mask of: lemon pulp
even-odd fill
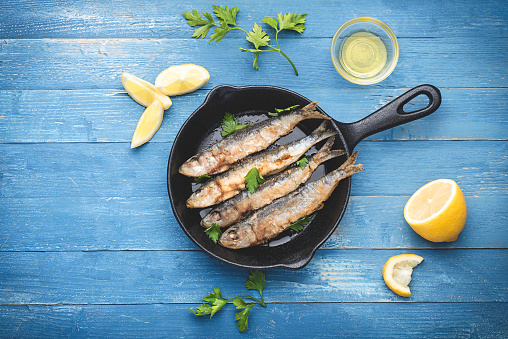
[[[157,131],[161,125],[163,118],[163,112],[164,112],[162,104],[157,100],[156,100],[147,107],[138,122],[131,141],[131,148],[135,148],[140,146],[149,141],[154,135]]]
[[[365,78],[374,76],[380,72],[385,66],[387,59],[387,50],[385,45],[381,38],[376,35],[369,32],[357,32],[346,38],[341,45],[339,53],[339,60],[344,69],[352,75],[361,78]]]
[[[404,208],[404,217],[414,231],[427,240],[434,242],[449,242],[457,240],[458,236],[464,228],[467,217],[467,208],[465,199],[461,190],[455,181],[448,179],[439,179],[426,184],[418,189],[409,199]]]
[[[382,272],[383,278],[386,284],[392,291],[401,296],[405,297],[409,297],[411,293],[408,285],[411,281],[411,276],[414,268],[423,261],[423,257],[413,254],[401,254],[389,258],[383,267]]]

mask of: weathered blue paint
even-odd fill
[[[238,22],[247,29],[265,16],[290,11],[308,13],[307,30],[302,34],[281,33],[281,46],[295,63],[301,76],[295,77],[290,65],[278,53],[263,54],[259,60],[260,71],[252,70],[252,55],[238,52],[238,46],[248,46],[241,31],[217,44],[189,38],[192,33],[180,13],[192,9],[211,12],[210,1],[31,1],[3,0],[0,7],[0,337],[211,337],[367,337],[382,338],[465,337],[508,338],[507,302],[508,296],[508,82],[508,7],[504,1],[481,2],[385,1],[224,1],[219,4],[240,7]],[[234,321],[234,308],[231,304],[212,319],[194,317],[186,308],[195,306],[217,286],[228,296],[244,293],[248,271],[224,264],[204,254],[182,232],[171,211],[166,190],[166,167],[170,148],[179,128],[215,85],[274,85],[288,88],[318,102],[325,111],[338,121],[351,122],[363,118],[405,91],[424,82],[440,87],[444,99],[439,110],[429,117],[373,135],[357,146],[366,171],[353,177],[352,195],[342,223],[306,267],[298,271],[266,270],[268,309],[252,309],[248,330],[239,336]],[[373,86],[357,86],[342,79],[332,66],[329,53],[331,38],[340,24],[356,16],[373,16],[388,23],[400,40],[400,60],[391,77]],[[143,108],[130,99],[120,83],[121,72],[129,72],[151,81],[169,65],[190,62],[202,65],[210,71],[211,81],[197,92],[173,99],[173,106],[165,112],[163,125],[149,144],[130,151],[129,142]],[[455,179],[465,193],[469,219],[457,242],[439,244],[428,242],[413,232],[403,219],[402,209],[409,196],[424,183],[439,178]],[[384,284],[380,269],[390,255],[415,252],[426,259],[414,270],[410,298],[397,297]]]

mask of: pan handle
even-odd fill
[[[363,119],[353,123],[340,124],[341,130],[345,139],[350,153],[354,148],[358,142],[371,135],[388,129],[426,116],[437,110],[441,103],[441,94],[438,88],[428,84],[424,84],[416,87],[398,97],[383,107]],[[429,102],[428,106],[422,109],[408,113],[404,112],[403,107],[409,102],[420,95],[428,96]]]

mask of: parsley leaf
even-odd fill
[[[222,234],[222,232],[220,228],[217,223],[213,223],[210,227],[205,230],[205,232],[212,241],[214,241],[214,243],[217,243],[218,240]]]
[[[279,31],[284,29],[297,31],[299,33],[303,33],[306,27],[302,24],[306,22],[306,14],[301,14],[297,15],[296,13],[287,13],[283,15],[280,12],[277,17],[277,20],[279,24]]]
[[[224,23],[227,25],[236,25],[236,16],[239,10],[236,6],[232,8],[231,8],[227,6],[225,8],[221,5],[218,6],[212,5],[214,12],[219,19],[220,23]]]
[[[203,298],[202,300],[207,302],[212,305],[211,308],[210,314],[211,314],[210,318],[218,311],[224,307],[229,300],[222,297],[220,289],[216,288],[213,289],[214,292],[208,296]]]
[[[250,32],[239,26],[236,19],[239,10],[236,6],[231,8],[228,6],[225,7],[212,5],[213,11],[218,20],[218,25],[214,20],[211,14],[207,13],[201,13],[204,18],[195,10],[189,11],[182,13],[190,27],[198,26],[202,26],[194,30],[192,37],[197,38],[204,38],[212,27],[217,27],[213,29],[213,33],[210,37],[210,41],[220,42],[225,36],[229,32],[233,30],[241,30],[247,34],[246,39],[255,46],[253,49],[239,47],[242,52],[251,52],[254,54],[253,69],[259,69],[258,60],[261,53],[273,51],[278,52],[287,59],[293,68],[297,76],[298,74],[296,67],[286,54],[281,50],[278,39],[278,33],[283,30],[291,30],[302,34],[306,27],[303,25],[306,21],[307,14],[285,13],[284,16],[281,12],[276,18],[270,17],[265,17],[262,21],[267,24],[276,31],[275,36],[275,45],[269,45],[270,37],[256,22]]]
[[[259,49],[259,47],[264,46],[268,46],[268,42],[270,41],[270,38],[268,37],[266,32],[262,30],[262,28],[255,23],[253,28],[251,32],[248,32],[246,39],[253,44],[254,44],[255,48],[255,49]]]
[[[262,297],[262,292],[265,285],[266,285],[265,276],[263,272],[258,270],[251,270],[251,275],[249,275],[249,280],[246,281],[245,284],[248,289],[253,289],[257,290],[260,294]]]
[[[188,25],[192,27],[197,26],[204,26],[196,29],[193,34],[192,37],[197,38],[203,38],[207,35],[210,28],[216,25],[211,14],[207,13],[202,13],[207,20],[201,17],[201,15],[195,10],[191,10],[193,12],[189,11],[182,13],[187,21]]]
[[[274,29],[277,30],[277,24],[278,26],[277,20],[271,17],[266,17],[263,19],[263,23],[264,22]]]
[[[275,108],[275,112],[277,113],[268,113],[268,115],[273,116],[277,116],[281,113],[286,112],[288,112],[295,109],[300,107],[300,105],[294,105],[289,107],[281,109],[277,108]]]
[[[245,183],[246,187],[252,195],[255,191],[256,191],[260,183],[261,185],[265,180],[260,174],[257,168],[253,167],[247,174],[245,177]]]
[[[237,309],[242,309],[246,307],[250,303],[246,303],[243,299],[239,298],[235,299],[231,302],[236,306]]]
[[[195,310],[188,308],[190,311],[199,316],[204,315],[211,314],[212,310],[212,307],[208,304],[202,304],[195,309],[197,310]]]
[[[288,227],[289,228],[293,229],[294,231],[299,232],[302,230],[303,230],[304,226],[308,225],[312,220],[314,218],[314,214],[307,216],[300,219]]]
[[[300,107],[300,105],[295,105],[285,108],[281,109],[277,108],[275,108],[275,111],[278,113],[280,113],[293,110]]]
[[[306,167],[309,162],[308,157],[309,156],[305,156],[303,157],[295,163],[303,170]]]
[[[221,134],[222,137],[225,137],[229,135],[234,133],[234,132],[243,128],[247,126],[249,124],[238,124],[238,119],[234,117],[231,113],[226,112],[221,126],[222,129]]]
[[[210,41],[208,42],[216,41],[214,42],[219,42],[223,39],[226,34],[232,30],[231,28],[225,25],[221,25],[220,28],[216,28],[213,30],[214,32],[210,37]]]
[[[245,331],[248,327],[248,319],[249,313],[252,308],[255,304],[246,304],[245,308],[240,312],[236,313],[235,318],[235,320],[238,320],[237,326],[239,330],[239,332],[241,332]]]
[[[200,183],[206,180],[207,179],[211,178],[210,175],[206,174],[204,174],[197,177],[194,177],[195,184],[196,183]]]

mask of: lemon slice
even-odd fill
[[[122,83],[125,89],[130,96],[138,103],[143,106],[147,107],[151,104],[156,100],[160,101],[164,109],[168,109],[172,103],[170,98],[164,94],[152,84],[146,81],[131,74],[127,73],[122,73]]]
[[[135,148],[142,145],[147,142],[152,138],[159,128],[162,122],[163,118],[163,114],[164,110],[161,104],[157,99],[152,104],[147,107],[138,122],[131,141],[131,148]]]
[[[408,286],[410,282],[413,269],[415,267],[423,261],[423,257],[413,254],[402,254],[390,257],[383,267],[382,273],[384,281],[389,288],[398,295],[405,297],[409,297],[411,294],[410,290]]]
[[[458,236],[463,229],[466,222],[467,212],[466,202],[463,194],[456,182],[449,179],[439,179],[426,184],[416,191],[410,198],[406,204],[404,210],[404,217],[414,231],[427,240],[434,242],[449,242],[457,240]]]
[[[210,76],[207,70],[200,66],[192,64],[184,64],[172,66],[161,72],[157,77],[155,81],[155,86],[163,93],[170,96],[176,96],[192,92],[200,88],[209,81]]]

